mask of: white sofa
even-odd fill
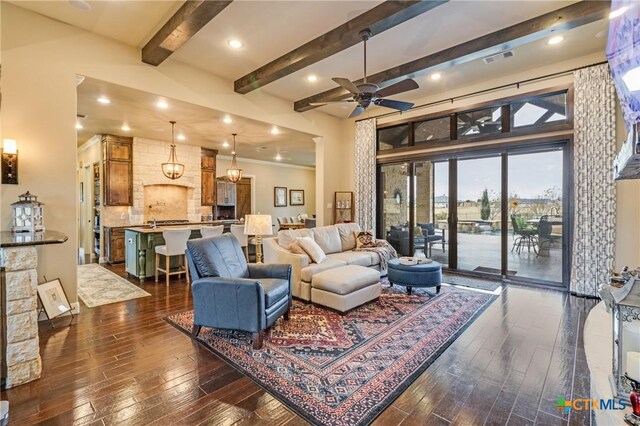
[[[308,229],[288,230],[279,231],[277,237],[263,240],[264,263],[284,263],[293,265],[292,278],[293,296],[307,301],[311,300],[311,283],[313,275],[325,271],[347,265],[356,265],[373,268],[385,276],[387,271],[380,271],[380,260],[378,254],[371,252],[354,252],[356,245],[355,233],[360,231],[359,225],[352,223],[346,223]],[[327,259],[319,264],[313,263],[307,255],[296,254],[289,252],[288,247],[299,237],[312,237],[327,255]]]

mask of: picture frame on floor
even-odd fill
[[[285,187],[274,187],[274,207],[287,207],[287,188]]]
[[[38,285],[37,290],[38,297],[40,301],[41,307],[40,312],[44,312],[49,320],[50,321],[55,318],[68,312],[71,314],[71,320],[74,317],[70,303],[62,286],[60,280],[57,278]]]
[[[305,204],[304,199],[304,190],[290,190],[289,192],[290,198],[290,202],[288,203],[292,206],[301,206]]]

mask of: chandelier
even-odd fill
[[[174,140],[174,131],[175,121],[170,121],[172,128],[172,135],[170,151],[168,162],[162,164],[162,170],[164,175],[168,178],[174,180],[179,178],[183,175],[184,171],[184,164],[178,162],[176,151],[176,148]]]
[[[242,177],[242,169],[239,169],[236,158],[236,138],[237,134],[233,132],[233,144],[232,159],[231,168],[226,170],[226,175],[228,180],[233,183],[237,183]]]

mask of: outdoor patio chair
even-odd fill
[[[537,235],[538,231],[534,226],[528,225],[522,216],[512,214],[511,219],[514,236],[514,240],[511,251],[515,249],[518,254],[520,254],[523,247],[527,247],[529,253],[533,247],[534,253],[537,253],[538,240]]]

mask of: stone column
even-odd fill
[[[431,218],[431,211],[432,189],[431,176],[432,162],[424,162],[418,164],[416,170],[416,214],[415,218],[417,223],[429,223],[434,221]]]
[[[0,258],[6,272],[6,303],[7,337],[6,350],[7,376],[6,387],[8,388],[20,385],[40,378],[41,372],[41,360],[39,348],[37,302],[37,275],[36,271],[37,261],[37,254],[35,246],[0,248]]]

